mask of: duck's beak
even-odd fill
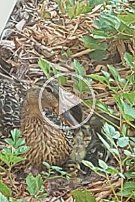
[[[67,111],[62,114],[62,118],[64,118],[65,122],[67,122],[69,125],[74,126],[78,125],[79,123],[70,112],[70,110]]]

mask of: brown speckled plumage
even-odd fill
[[[39,96],[40,88],[36,87],[37,88],[30,89],[27,93],[27,95],[22,107],[21,124],[21,130],[24,138],[25,138],[27,146],[31,147],[30,148],[30,149],[25,156],[28,162],[28,165],[34,165],[39,166],[41,165],[43,161],[46,161],[50,164],[55,164],[60,165],[64,163],[69,156],[69,155],[71,148],[67,139],[66,138],[65,134],[60,130],[52,126],[44,119],[39,107]],[[57,107],[57,103],[55,99],[57,99],[55,97],[51,96],[51,93],[45,90],[43,93],[42,98],[42,104],[43,108],[48,107],[53,108]]]
[[[32,165],[40,167],[43,161],[47,161],[48,163],[58,165],[62,165],[70,156],[74,160],[81,161],[84,157],[86,150],[87,144],[83,142],[83,138],[82,133],[78,133],[75,135],[74,131],[70,132],[70,130],[64,131],[55,128],[46,121],[43,117],[42,111],[40,111],[39,106],[39,94],[41,89],[38,87],[32,87],[28,86],[22,82],[16,80],[5,76],[0,73],[0,138],[8,136],[13,128],[20,128],[23,137],[25,138],[27,146],[31,149],[24,155],[26,158],[25,164],[29,166]],[[43,109],[48,108],[52,111],[57,108],[59,103],[58,96],[54,95],[55,93],[50,90],[45,89],[43,92],[41,101]],[[75,106],[71,114],[77,115],[74,118],[80,118],[76,121],[81,121],[82,116],[81,111],[81,107]],[[76,110],[81,116],[75,114]],[[57,122],[56,116],[52,118]],[[78,153],[80,155],[80,151],[82,155],[78,158]],[[61,125],[61,121],[62,120],[58,121]],[[81,139],[81,141],[77,141]]]
[[[12,129],[15,128],[19,128],[20,126],[20,110],[22,102],[26,94],[27,88],[28,88],[27,85],[22,82],[19,82],[9,77],[2,74],[0,74],[0,138],[5,137],[7,137]]]

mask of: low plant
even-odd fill
[[[43,187],[44,183],[43,180],[41,176],[41,175],[34,176],[30,173],[26,178],[26,182],[27,188],[26,188],[28,191],[30,195],[31,196],[39,201],[42,201],[46,196],[47,198],[48,194],[45,190],[44,185]]]
[[[115,166],[107,163],[99,158],[99,166],[95,166],[90,162],[86,161],[82,161],[85,166],[87,166],[99,175],[106,179],[109,184],[113,194],[114,201],[124,201],[125,197],[127,202],[131,199],[135,199],[135,185],[134,181],[135,175],[134,168],[135,170],[135,144],[134,131],[135,127],[133,122],[135,119],[135,98],[134,87],[135,77],[134,60],[133,56],[126,52],[124,56],[125,63],[131,70],[131,74],[125,78],[121,77],[119,72],[113,65],[108,65],[108,72],[102,71],[102,75],[95,74],[87,75],[93,80],[95,80],[101,83],[107,87],[115,102],[115,107],[117,110],[117,112],[111,108],[101,101],[97,100],[96,103],[96,109],[97,109],[107,114],[111,117],[117,120],[119,124],[113,124],[112,126],[110,121],[105,119],[105,123],[102,129],[101,134],[97,134],[99,138],[104,145],[107,149],[112,157],[113,156]],[[116,188],[112,186],[111,180],[115,177],[121,178],[121,182],[119,191],[114,189]],[[112,201],[111,199],[106,201]]]
[[[0,168],[1,172],[0,187],[0,193],[1,193],[0,197],[2,198],[0,201],[8,201],[8,199],[6,199],[6,197],[9,198],[12,196],[12,189],[8,186],[10,185],[6,185],[4,181],[3,183],[2,175],[3,177],[4,175],[8,177],[7,180],[9,180],[11,187],[13,187],[15,188],[13,175],[12,174],[12,168],[25,159],[21,156],[21,155],[28,151],[29,148],[25,145],[25,140],[21,137],[21,133],[20,130],[16,129],[15,129],[11,131],[11,136],[10,138],[6,138],[5,141],[7,143],[6,147],[3,148],[0,153]]]
[[[83,160],[82,163],[86,166],[88,167],[96,173],[106,179],[113,193],[116,202],[123,201],[125,196],[128,199],[125,201],[129,201],[130,198],[135,199],[135,188],[133,180],[135,176],[134,167],[135,169],[135,160],[134,162],[135,154],[135,139],[133,136],[132,138],[127,136],[123,128],[123,133],[121,133],[117,130],[111,125],[105,123],[102,130],[102,135],[98,134],[99,138],[102,142],[109,152],[111,156],[113,156],[115,166],[107,164],[106,162],[100,159],[99,160],[99,166],[94,166],[91,162]],[[117,178],[115,177],[121,178],[121,183],[120,187],[119,192],[112,186],[111,179]],[[105,138],[102,138],[104,134]]]
[[[45,179],[45,180],[54,179],[61,177],[67,180],[71,179],[70,178],[70,173],[69,175],[66,171],[62,170],[64,169],[58,166],[51,165],[46,162],[43,162],[43,166],[44,165],[46,169],[46,173],[45,171],[42,173]]]

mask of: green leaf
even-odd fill
[[[82,163],[87,167],[94,171],[97,171],[98,169],[98,168],[94,166],[91,162],[86,160],[82,160]]]
[[[26,178],[27,189],[32,196],[36,196],[41,189],[43,185],[43,181],[41,176],[39,175],[38,175],[35,177],[30,173]]]
[[[135,105],[135,92],[130,92],[128,93],[124,93],[122,94],[123,98],[125,98],[127,102],[131,105]]]
[[[108,167],[106,170],[107,173],[112,175],[113,176],[119,174],[119,169],[118,171],[115,167],[109,166]]]
[[[70,18],[74,18],[81,14],[84,14],[89,12],[89,10],[90,12],[92,8],[90,4],[85,2],[81,2],[77,1],[79,2],[75,1],[77,2],[66,1],[66,4],[65,9],[67,13]]]
[[[8,197],[12,196],[12,192],[10,188],[4,183],[1,181],[0,182],[0,194],[1,192],[4,196]]]
[[[122,190],[122,193],[119,194],[125,197],[130,197],[134,199],[135,199],[135,182],[125,182]]]
[[[74,85],[75,89],[76,89],[81,93],[86,92],[90,92],[90,90],[88,86],[85,81],[84,81],[81,79],[76,79],[74,83]]]
[[[126,123],[123,123],[121,127],[121,133],[124,135],[122,136],[126,136],[128,131],[128,127]]]
[[[135,137],[130,137],[130,143],[132,147],[135,147]]]
[[[92,74],[88,75],[89,77],[97,81],[101,81],[99,82],[103,83],[107,84],[108,83],[108,79],[106,77],[95,74]]]
[[[73,191],[72,190],[71,194],[76,202],[96,202],[96,200],[92,193],[91,192],[86,190],[81,190],[77,189]]]
[[[96,107],[102,111],[108,113],[108,114],[112,114],[112,112],[113,112],[111,108],[101,101],[99,100],[97,100],[96,103]]]
[[[17,148],[20,146],[24,145],[25,143],[25,142],[24,138],[21,137],[21,133],[20,130],[16,129],[15,129],[11,131],[11,138],[6,138],[5,141],[7,143],[16,149]]]
[[[109,136],[114,139],[118,139],[120,137],[120,133],[117,131],[116,131],[115,127],[107,123],[105,123],[103,129],[103,130],[108,138],[108,136]]]
[[[99,138],[107,149],[110,151],[111,147],[109,143],[108,145],[108,143],[101,135],[97,134]]]
[[[108,168],[108,166],[103,160],[99,159],[99,165],[102,169],[103,167],[103,170],[107,170]]]
[[[6,138],[5,141],[6,143],[10,145],[14,145],[14,141],[10,138]]]
[[[45,60],[41,58],[40,58],[38,62],[38,64],[41,69],[47,78],[49,78],[52,71],[52,68],[49,63]]]
[[[118,18],[122,20],[122,21],[128,25],[133,24],[131,23],[135,23],[135,14],[129,13],[125,14],[124,16],[124,14],[120,15],[118,15]]]
[[[111,77],[109,72],[108,72],[101,70],[101,71],[107,80],[109,82],[114,81]]]
[[[124,39],[122,40],[127,39],[131,39],[129,38],[133,37],[133,30],[132,26],[127,25],[126,23],[121,21],[121,22],[118,32],[119,30],[119,38]]]
[[[120,137],[117,141],[118,146],[122,147],[122,148],[127,146],[129,143],[129,137]]]
[[[94,29],[92,32],[92,37],[95,39],[103,39],[110,38],[110,35],[106,32],[103,30]]]
[[[21,138],[18,138],[18,139],[15,143],[14,147],[17,148],[20,146],[24,145],[25,143],[25,139]]]
[[[11,135],[15,143],[17,141],[20,136],[21,138],[21,131],[17,129],[15,129],[11,131]]]
[[[89,99],[90,100],[85,100],[83,101],[84,105],[88,107],[89,108],[91,108],[93,105],[93,101]]]
[[[24,145],[25,146],[22,146],[16,149],[15,154],[18,155],[26,153],[28,151],[29,151],[30,148],[28,146]]]
[[[37,196],[36,199],[37,197],[38,201],[42,201],[40,202],[46,201],[44,199],[50,194],[46,192],[42,194]]]
[[[99,50],[100,52],[100,50],[104,51],[107,50],[108,46],[106,42],[103,42],[99,40],[95,39],[91,36],[83,36],[81,39],[81,40],[84,44],[85,47],[93,50]]]
[[[131,85],[135,85],[135,73],[130,74],[127,78],[127,82],[129,83],[129,85],[133,86]],[[134,68],[134,67],[133,66],[133,68]]]
[[[78,74],[76,75],[84,76],[86,73],[84,67],[80,64],[78,60],[74,60],[74,62],[72,64],[74,68],[76,73]]]
[[[98,5],[102,4],[106,1],[104,0],[95,0],[97,1],[93,0],[88,0],[89,4],[93,6],[91,7],[94,7]]]
[[[128,121],[133,121],[134,120],[135,112],[134,114],[135,109],[125,102],[124,103],[123,98],[121,94],[120,95],[116,95],[115,97],[116,103],[117,101],[117,106],[118,106],[120,111],[123,116],[124,119]]]
[[[100,50],[96,49],[96,50],[90,53],[89,54],[90,58],[94,60],[100,61],[104,59],[104,60],[107,59],[108,55],[107,56],[107,51],[105,50]],[[101,45],[102,47],[102,44]]]
[[[125,83],[125,79],[121,78],[121,77],[118,71],[115,67],[112,66],[114,65],[108,65],[109,71],[110,71],[112,75],[116,82],[117,81],[121,83]]]
[[[131,171],[127,172],[126,171],[125,175],[127,178],[128,179],[135,179],[135,172],[131,172],[133,171],[129,172]]]
[[[133,57],[130,53],[126,52],[124,55],[124,59],[126,63],[129,67],[132,67],[133,65],[133,61],[134,61]]]
[[[108,31],[112,31],[112,33],[117,30],[118,31],[121,24],[120,19],[115,16],[111,14],[103,13],[103,15],[102,13],[98,19],[96,19],[95,23],[98,28],[101,29]]]
[[[135,107],[132,107],[128,104],[123,101],[121,101],[123,109],[124,114],[128,115],[129,116],[134,119],[135,119]]]
[[[7,198],[1,193],[0,194],[0,202],[9,202]]]
[[[8,167],[10,167],[24,160],[24,158],[22,157],[16,156],[12,154],[8,153],[2,153],[1,151],[0,156],[0,160],[4,162]]]
[[[67,78],[64,76],[59,76],[58,79],[58,84],[61,85],[65,85],[67,82]]]
[[[63,169],[61,167],[57,166],[51,166],[52,169],[58,172],[62,171]]]
[[[102,12],[102,13],[95,21],[96,27],[97,27],[93,32],[93,37],[94,35],[95,30],[97,30],[97,35],[94,36],[98,37],[98,34],[100,38],[100,31],[101,33],[101,37],[103,36],[104,40],[106,35],[106,39],[109,38],[125,39],[131,39],[133,36],[134,25],[131,24],[131,21],[134,22],[133,17],[130,22],[129,23],[130,16],[126,22],[126,19],[125,21],[117,16],[112,13],[114,12]],[[98,33],[99,31],[99,35]],[[134,16],[131,16],[132,17]]]
[[[109,150],[111,153],[116,155],[119,156],[119,152],[118,149],[110,148],[110,150]]]
[[[129,151],[127,150],[126,150],[124,150],[124,154],[129,157],[133,154]]]

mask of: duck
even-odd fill
[[[20,128],[20,111],[21,105],[23,101],[25,96],[28,89],[28,87],[27,83],[19,81],[16,79],[0,73],[0,140],[1,140],[9,136],[11,130],[15,128]]]
[[[81,164],[81,160],[86,159],[90,159],[91,147],[91,132],[86,132],[86,129],[79,128],[79,130],[71,130],[68,124],[69,124],[71,120],[71,124],[74,124],[74,119],[79,124],[82,120],[82,109],[80,105],[75,106],[63,115],[62,119],[57,115],[59,102],[58,89],[54,84],[50,85],[46,88],[42,90],[43,84],[43,80],[40,85],[38,82],[32,86],[27,83],[8,76],[0,73],[0,141],[5,138],[9,135],[11,130],[15,128],[19,128],[24,139],[29,149],[24,155],[25,159],[25,166],[29,167],[31,166],[42,167],[44,161],[48,162],[51,165],[57,165],[62,166],[69,158]],[[50,117],[52,122],[59,125],[63,125],[63,130],[58,127],[56,127],[52,124],[50,124]],[[63,123],[63,117],[66,120]],[[87,140],[86,142],[85,137]]]
[[[27,165],[36,165],[40,167],[44,161],[48,162],[51,165],[59,165],[63,164],[66,160],[71,150],[71,147],[64,133],[60,130],[50,125],[43,115],[39,105],[39,99],[40,87],[36,87],[29,89],[26,96],[22,106],[21,113],[21,124],[20,129],[23,136],[26,142],[26,145],[30,148],[28,152],[24,155],[27,160]],[[45,89],[44,90],[42,94],[41,105],[42,103],[43,108],[56,108],[58,103],[57,100],[53,94]]]
[[[53,84],[43,90],[41,99],[42,109],[40,109],[39,102],[39,94],[41,91],[42,85],[38,82],[32,86],[28,85],[25,81],[25,83],[16,79],[0,73],[0,142],[4,139],[9,136],[11,130],[15,128],[20,129],[21,133],[25,140],[26,144],[30,149],[25,155],[26,161],[26,165],[36,165],[40,167],[43,161],[47,161],[50,165],[62,165],[66,160],[69,156],[73,146],[74,133],[73,129],[72,132],[62,121],[60,117],[58,118],[55,111],[58,111],[58,107],[59,101],[57,88],[55,88]],[[47,116],[47,112],[54,122],[58,122],[58,124],[63,124],[64,128],[63,130],[56,128],[47,121],[44,115],[45,112]],[[68,116],[66,113],[66,117]],[[72,109],[75,110],[75,108]]]

